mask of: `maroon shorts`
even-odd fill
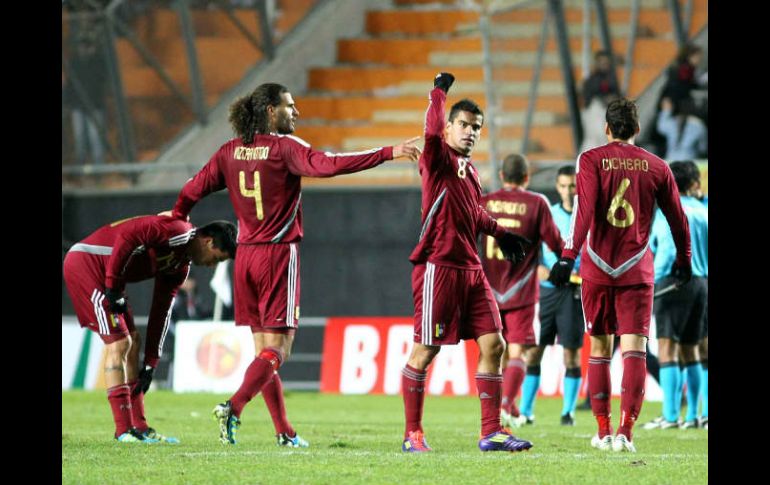
[[[67,290],[73,304],[80,326],[87,328],[97,333],[106,345],[122,339],[135,330],[134,320],[130,310],[125,314],[114,314],[109,311],[109,304],[104,294],[105,288],[105,276],[103,266],[97,258],[103,257],[81,252],[73,251],[66,254],[64,262],[63,274]]]
[[[644,284],[616,287],[597,284],[583,279],[582,288],[582,302],[586,331],[593,336],[634,334],[648,336],[653,307],[654,286],[650,284]]]
[[[236,255],[234,281],[235,324],[252,327],[252,332],[280,333],[285,334],[291,333],[298,325],[300,302],[300,285],[299,252],[297,243],[239,245]]]
[[[457,344],[460,339],[475,339],[485,334],[500,332],[502,328],[499,311],[491,289],[482,269],[461,269],[434,265],[430,262],[414,266],[412,274],[413,299],[415,308],[414,323],[414,342],[435,346]]]
[[[508,310],[501,311],[501,315],[504,329],[503,334],[507,343],[511,343],[525,345],[537,345],[534,329],[535,309],[535,304],[525,306]]]

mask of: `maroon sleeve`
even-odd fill
[[[478,205],[477,216],[477,226],[480,232],[491,236],[495,238],[499,238],[506,232],[504,228],[497,223],[496,219],[489,215],[481,205]]]
[[[207,164],[193,177],[186,182],[181,191],[172,212],[173,216],[180,219],[185,219],[189,214],[193,207],[200,199],[213,192],[224,189],[226,186],[224,176],[219,167],[219,159],[223,150],[220,148],[211,158]]]
[[[672,173],[667,164],[664,164],[665,172],[665,179],[656,195],[656,200],[670,227],[671,231],[677,251],[676,264],[681,267],[687,267],[691,266],[691,241],[688,221],[681,205],[681,201],[676,183]]]
[[[564,242],[561,237],[560,232],[554,221],[549,205],[546,201],[541,199],[541,203],[539,206],[540,217],[539,219],[540,237],[555,254],[560,254],[564,246]]]
[[[374,167],[393,158],[393,147],[382,147],[360,152],[338,153],[326,153],[314,150],[307,144],[294,137],[286,137],[281,142],[282,158],[286,160],[289,171],[295,175],[313,177],[329,177],[357,172]]]
[[[442,159],[441,153],[443,149],[443,142],[442,135],[445,123],[445,115],[444,111],[447,94],[442,90],[438,88],[434,88],[429,94],[429,105],[425,116],[424,139],[425,139],[422,156],[420,158],[420,168],[425,168],[429,171],[435,170],[435,164]]]
[[[152,303],[148,319],[145,348],[144,364],[152,367],[156,367],[162,354],[164,340],[170,323],[171,307],[179,288],[184,282],[189,272],[189,263],[171,275],[158,275],[155,280]]]
[[[598,195],[599,181],[595,170],[585,154],[581,154],[578,160],[576,178],[577,192],[575,199],[572,227],[562,252],[562,257],[576,259],[584,242],[593,220]]]
[[[141,246],[154,246],[168,240],[168,235],[161,225],[157,224],[157,219],[151,216],[132,219],[122,223],[122,228],[117,234],[114,241],[111,254],[107,265],[106,278],[106,287],[122,291],[125,285],[124,274],[125,269],[134,251]]]

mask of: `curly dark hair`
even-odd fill
[[[249,95],[239,98],[230,107],[229,121],[234,130],[246,145],[252,144],[255,134],[266,134],[269,130],[267,112],[267,106],[277,106],[281,104],[281,94],[290,92],[285,86],[275,83],[265,83],[260,85]]]

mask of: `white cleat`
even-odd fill
[[[618,434],[615,438],[612,443],[612,450],[615,452],[627,452],[636,453],[635,447],[631,441],[623,434]]]
[[[592,436],[591,442],[591,446],[600,450],[604,451],[608,451],[612,449],[613,443],[613,439],[612,435],[608,434],[601,438],[597,435]]]

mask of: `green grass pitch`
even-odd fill
[[[593,484],[705,484],[708,480],[708,430],[642,430],[639,424],[633,438],[638,454],[603,452],[591,448],[589,442],[596,425],[589,411],[578,411],[576,427],[559,426],[560,399],[538,399],[535,410],[536,424],[513,432],[535,443],[529,453],[482,453],[477,448],[480,409],[477,397],[426,397],[424,427],[433,453],[412,455],[400,452],[403,429],[403,404],[400,396],[343,396],[301,392],[287,393],[286,400],[290,420],[299,433],[312,444],[309,449],[289,449],[276,447],[272,424],[262,398],[258,396],[245,408],[235,447],[219,443],[217,427],[210,414],[213,405],[226,399],[226,395],[204,394],[176,394],[166,391],[151,391],[146,398],[146,414],[150,425],[162,433],[180,438],[181,444],[121,444],[112,439],[113,423],[104,391],[62,391],[62,484],[292,484],[508,484],[588,485]],[[660,413],[661,403],[645,403],[638,423],[645,423]],[[620,401],[613,399],[613,426],[617,425]]]

